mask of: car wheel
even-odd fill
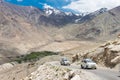
[[[62,62],[61,65],[64,65]]]
[[[70,64],[67,65],[70,66]]]
[[[86,65],[85,69],[88,69],[88,65]]]
[[[96,67],[93,69],[98,69]]]
[[[84,69],[84,68],[81,64],[81,68]]]

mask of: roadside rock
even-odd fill
[[[100,79],[95,75],[91,73],[83,71],[83,70],[72,68],[74,69],[67,67],[69,66],[62,66],[53,64],[53,62],[49,63],[51,62],[47,63],[46,63],[40,66],[39,67],[36,71],[32,73],[27,77],[21,80],[94,80],[92,79],[97,80],[102,80]]]
[[[10,63],[7,63],[0,65],[0,72],[4,71],[13,67],[14,67],[14,65]]]
[[[115,57],[115,58],[110,61],[115,64],[120,63],[120,56],[119,56]]]
[[[110,41],[105,44],[101,46],[95,50],[84,55],[84,57],[90,58],[94,60],[95,62],[104,66],[112,68],[116,66],[116,65],[120,63],[120,40],[116,40],[118,41]]]
[[[75,75],[71,80],[84,80],[82,79],[81,79],[79,75]]]

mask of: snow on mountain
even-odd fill
[[[53,7],[46,4],[44,4],[44,11],[47,16],[48,16],[52,14],[58,15],[69,16],[74,16],[72,15],[77,16],[83,16],[84,14],[85,13],[81,13],[77,14],[79,13],[68,12],[62,11]]]
[[[83,17],[75,20],[75,23],[81,23],[87,21],[88,21],[101,14],[108,11],[108,9],[106,8],[102,8],[94,12],[90,13],[83,13]]]
[[[71,12],[65,12],[66,15],[72,16],[74,14]]]
[[[52,13],[56,14],[56,15],[61,13],[61,11],[50,6],[46,4],[44,4],[44,10],[47,15],[51,15]]]
[[[107,11],[107,8],[102,8],[92,13],[89,14],[93,15],[98,15]]]
[[[81,23],[92,19],[98,15],[103,13],[107,11],[107,8],[102,8],[94,12],[90,13],[84,12],[86,13],[79,13],[65,12],[50,6],[46,4],[44,4],[44,11],[47,17],[48,16],[52,16],[52,18],[54,14],[54,17],[57,16],[67,17],[65,16],[70,17],[72,17],[72,20],[74,17],[74,22],[77,23],[81,22],[79,23]]]

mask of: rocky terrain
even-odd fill
[[[15,64],[11,63],[6,63],[8,64],[5,64],[1,66],[0,65],[0,69],[3,69],[1,70],[0,71],[0,76],[1,80],[20,80],[25,77],[29,75],[31,73],[37,69],[37,66],[28,66],[28,63],[20,64],[13,63]]]
[[[1,11],[0,16],[0,41],[1,45],[3,43],[7,45],[10,44],[12,44],[13,47],[15,44],[15,47],[20,49],[24,51],[25,51],[36,44],[41,45],[45,43],[46,43],[46,40],[47,42],[50,38],[47,33],[44,32],[44,30],[42,30],[42,28],[38,30],[38,29],[35,25],[30,22],[29,21],[25,16],[27,16],[27,14],[29,11],[30,10],[26,7],[21,7],[14,5],[4,2],[1,2],[0,5],[0,13]],[[44,35],[44,39],[43,37]],[[27,46],[24,46],[25,45]]]
[[[114,41],[110,41],[102,45],[96,49],[92,51],[87,53],[87,54],[84,55],[84,57],[87,57],[92,59],[98,63],[99,64],[103,66],[110,67],[110,68],[114,68],[115,66],[120,67],[118,66],[120,63],[120,40],[116,40]]]
[[[56,62],[52,62],[50,63],[46,63],[43,65],[39,66],[39,68],[34,72],[29,75],[29,76],[22,80],[31,80],[29,79],[34,80],[94,80],[92,79],[96,80],[100,80],[100,78],[95,75],[85,71],[81,70],[77,69],[79,70],[76,70],[71,68],[70,70],[70,68],[58,66],[59,64]],[[56,64],[58,65],[53,65]]]
[[[63,66],[61,66],[58,61],[51,61],[53,62],[49,62],[42,64],[44,65],[41,65],[37,63],[36,62],[33,66],[31,63],[27,64],[29,63],[17,64],[18,65],[9,63],[3,65],[1,66],[0,67],[1,71],[0,69],[0,76],[1,80],[49,80],[47,79],[54,80],[77,80],[75,79],[80,80],[90,80],[92,79],[97,80],[101,80],[101,78],[96,75],[86,71],[79,69],[81,68],[76,68],[72,67],[74,68]],[[1,68],[3,66],[5,67],[3,68]]]

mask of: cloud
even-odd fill
[[[62,7],[62,8],[66,9],[70,9],[80,12],[93,12],[97,10],[102,8],[106,8],[111,9],[120,5],[120,0],[72,0],[72,2],[71,3],[67,5]]]
[[[44,8],[44,4],[46,4],[58,9],[65,11],[78,12],[86,12],[88,13],[93,12],[101,8],[106,8],[110,9],[116,7],[120,5],[120,0],[4,0],[15,4],[17,4],[27,6],[32,6],[37,7],[42,9]]]
[[[47,8],[52,8],[50,9],[54,8],[50,6],[51,5],[43,4],[44,6],[42,7]]]

